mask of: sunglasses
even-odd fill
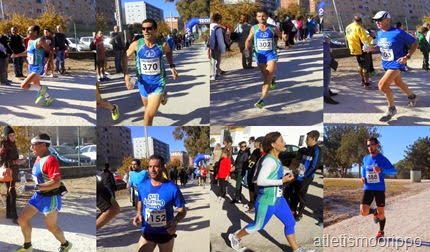
[[[147,31],[145,30],[152,31],[153,29],[153,27],[142,27],[142,31]]]
[[[374,146],[377,144],[369,144],[371,145],[367,145],[367,147]]]
[[[246,145],[242,146],[239,147],[243,148],[246,148]]]

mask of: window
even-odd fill
[[[36,3],[43,4],[43,1],[41,0],[36,0]]]
[[[36,9],[36,13],[43,13],[42,10],[43,9]]]
[[[305,138],[304,134],[303,136],[302,134],[299,139],[299,141],[298,145],[301,146],[303,145]]]

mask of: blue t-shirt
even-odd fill
[[[144,180],[150,177],[147,171],[145,170],[139,170],[141,171],[136,171],[130,172],[129,178],[130,184],[132,187],[136,187]]]
[[[385,191],[386,189],[384,179],[384,175],[396,175],[397,173],[394,167],[388,159],[379,153],[377,156],[373,157],[370,154],[364,157],[363,159],[361,171],[362,177],[365,177],[364,190],[368,190]],[[373,172],[373,168],[375,165],[382,169],[382,173],[377,173]]]
[[[406,56],[408,50],[408,46],[414,43],[416,40],[414,37],[402,30],[394,27],[390,27],[388,31],[379,30],[377,34],[377,45],[379,48],[382,61],[382,65],[384,69],[404,69],[405,65],[396,61],[400,58]]]
[[[142,182],[138,187],[138,197],[142,204],[142,216],[143,222],[141,231],[150,234],[168,234],[166,227],[165,229],[166,224],[174,218],[174,211],[173,207],[182,208],[185,206],[185,200],[178,186],[172,182],[165,179],[160,186],[152,186],[150,178]]]

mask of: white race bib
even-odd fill
[[[380,182],[379,173],[378,173],[371,171],[367,171],[366,176],[367,174],[367,183],[378,183]]]
[[[380,49],[381,55],[382,60],[387,61],[394,61],[394,54],[392,49],[381,49],[383,48]]]
[[[145,215],[145,219],[146,223],[150,225],[152,227],[162,227],[166,226],[166,220],[167,218],[166,211],[165,209],[159,210],[146,209]]]
[[[28,64],[35,65],[35,55],[32,53],[27,53],[27,60]]]
[[[38,181],[36,176],[32,175],[33,180],[35,184],[38,184]]]
[[[161,73],[160,66],[160,62],[159,58],[154,58],[156,59],[140,59],[140,62],[141,74],[148,75],[158,75]]]
[[[260,51],[269,51],[273,49],[272,47],[273,43],[273,39],[271,38],[257,38],[257,50]]]

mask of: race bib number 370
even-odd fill
[[[146,223],[153,227],[162,227],[166,226],[166,218],[167,220],[166,214],[166,210],[164,209],[160,210],[156,210],[146,209],[145,215],[145,219]]]
[[[141,74],[148,75],[159,75],[161,71],[160,70],[160,61],[157,57],[156,59],[140,59],[140,62]]]
[[[27,60],[28,64],[33,65],[35,64],[35,55],[32,53],[27,53]]]
[[[273,41],[272,38],[261,38],[257,39],[257,50],[262,51],[267,51],[272,50]]]

